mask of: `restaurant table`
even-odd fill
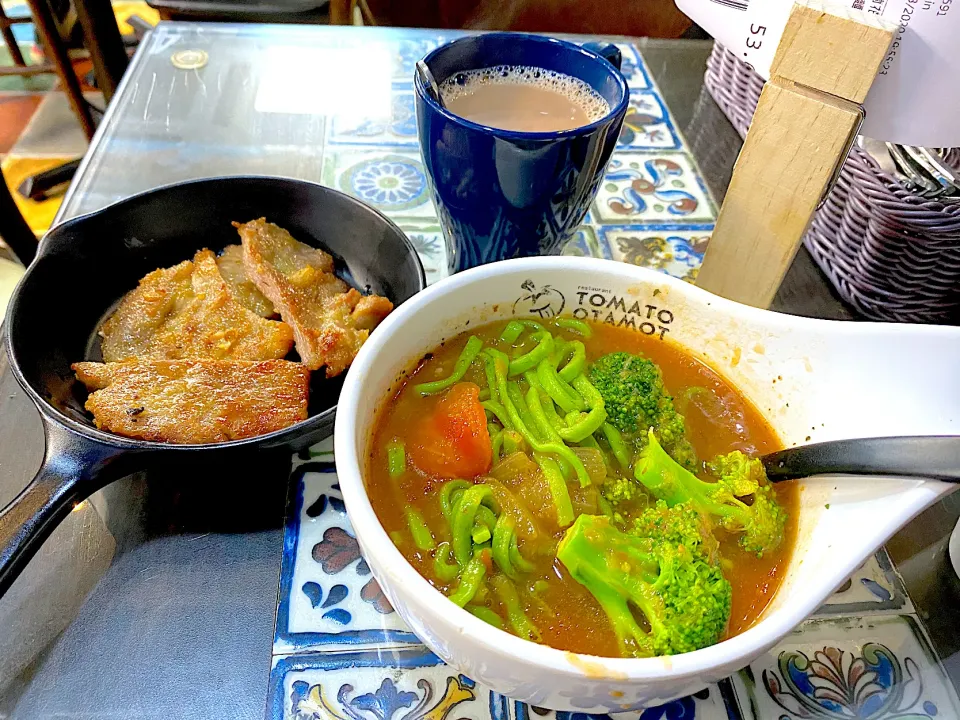
[[[122,480],[80,505],[19,580],[21,604],[11,608],[11,595],[0,602],[0,641],[34,616],[43,618],[24,640],[25,669],[0,692],[0,718],[194,718],[206,720],[272,717],[268,705],[284,527],[290,457],[264,455],[256,466],[204,468],[171,476],[149,471]],[[341,185],[362,170],[328,169],[325,153],[360,156],[372,135],[389,151],[401,176],[417,153],[407,101],[413,62],[431,47],[457,33],[391,29],[162,23],[142,42],[62,205],[58,221],[89,212],[129,195],[175,181],[208,176],[244,174],[283,175]],[[703,87],[709,41],[617,40],[638,50],[645,88],[653,115],[629,130],[636,133],[661,123],[647,138],[693,157],[706,188],[690,189],[712,213],[722,199],[741,140]],[[960,620],[954,612],[960,593],[946,554],[947,541],[960,513],[960,501],[949,496],[906,527],[886,546],[952,683],[960,679]],[[43,437],[37,413],[13,379],[5,357],[0,358],[0,503],[7,503],[31,477],[42,457]],[[773,305],[781,312],[842,320],[855,320],[805,252],[801,250]],[[590,252],[636,252],[640,261],[677,262],[678,255],[642,255],[651,247],[607,234],[601,244],[590,229],[581,238]],[[404,209],[403,197],[390,196],[405,229],[429,240],[429,220]],[[375,126],[363,118],[385,112],[396,126]],[[426,267],[433,280],[444,274],[442,257]],[[937,706],[925,700],[917,713],[937,713]],[[941,701],[940,717],[954,716]],[[329,128],[323,118],[338,116]]]

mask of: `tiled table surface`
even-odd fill
[[[294,461],[282,534],[265,531],[257,518],[251,535],[237,535],[230,515],[258,515],[253,502],[234,497],[215,523],[182,510],[190,493],[202,493],[184,483],[158,495],[180,514],[168,522],[174,534],[140,542],[155,529],[124,526],[115,563],[68,629],[22,681],[20,700],[0,701],[0,715],[11,706],[10,717],[253,717],[266,695],[266,718],[301,720],[518,720],[556,714],[508,700],[457,674],[420,646],[380,593],[357,549],[338,491],[328,442]],[[276,174],[319,181],[349,192],[380,208],[408,232],[420,252],[432,283],[446,274],[443,247],[416,147],[410,80],[414,61],[453,33],[164,23],[144,42],[61,210],[61,219],[91,211],[142,190],[189,178],[229,174]],[[906,718],[960,717],[956,697],[890,558],[882,551],[785,643],[734,677],[695,696],[628,715],[651,720],[702,718]],[[649,266],[689,280],[695,278],[717,209],[693,157],[712,163],[710,152],[690,151],[663,99],[677,87],[658,89],[636,46],[621,43],[632,96],[630,115],[600,195],[565,253],[603,257]],[[264,624],[271,547],[281,565],[274,643],[260,664],[259,634],[248,642],[237,627]],[[135,479],[100,505],[112,531],[120,516],[156,512],[154,479],[145,506],[127,507],[137,495]],[[207,52],[207,64],[199,70],[177,70],[170,61],[175,52]],[[107,658],[106,678],[82,658],[91,651]],[[681,108],[686,120],[711,108],[702,98],[694,109]],[[266,488],[276,471],[261,477],[255,469],[241,471]],[[699,88],[699,76],[676,69],[674,76]],[[729,172],[728,161],[708,170],[708,177]],[[138,614],[145,593],[157,610]],[[266,692],[249,685],[262,672]],[[154,586],[154,572],[171,584]]]

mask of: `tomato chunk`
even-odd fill
[[[446,392],[430,415],[422,420],[414,429],[411,442],[408,447],[412,461],[422,472],[440,478],[471,478],[487,472],[490,468],[492,460],[492,447],[485,412],[479,400],[479,386],[466,382],[454,385]]]

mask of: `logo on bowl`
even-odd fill
[[[515,302],[513,306],[513,314],[535,314],[542,318],[546,319],[560,315],[566,306],[566,299],[560,291],[548,284],[544,285],[538,289],[533,280],[527,279],[520,285],[524,292]]]
[[[635,298],[636,293],[618,294],[610,289],[581,285],[573,292],[567,294],[573,296],[569,305],[563,292],[548,283],[538,287],[530,278],[521,283],[523,294],[513,303],[513,315],[522,314],[536,315],[543,319],[560,316],[566,308],[574,318],[599,322],[614,326],[628,328],[663,340],[669,332],[675,317],[672,310],[653,301],[660,291],[654,291],[653,296],[649,301]]]
[[[658,336],[662,341],[670,330],[669,326],[674,320],[674,313],[666,307],[613,292],[609,289],[580,285],[575,293],[576,300],[572,314],[575,318],[600,322],[618,327],[629,328],[647,335]]]

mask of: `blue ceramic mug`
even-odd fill
[[[584,81],[605,99],[611,110],[602,118],[576,129],[548,132],[519,132],[483,126],[455,115],[438,104],[419,76],[415,76],[416,110],[423,161],[447,245],[451,273],[490,262],[520,256],[557,253],[583,219],[596,194],[620,132],[630,95],[624,78],[619,71],[620,53],[614,44],[592,42],[583,47],[552,38],[516,33],[490,33],[458,39],[431,52],[424,60],[438,84],[460,72],[503,65],[536,67],[561,73]]]

